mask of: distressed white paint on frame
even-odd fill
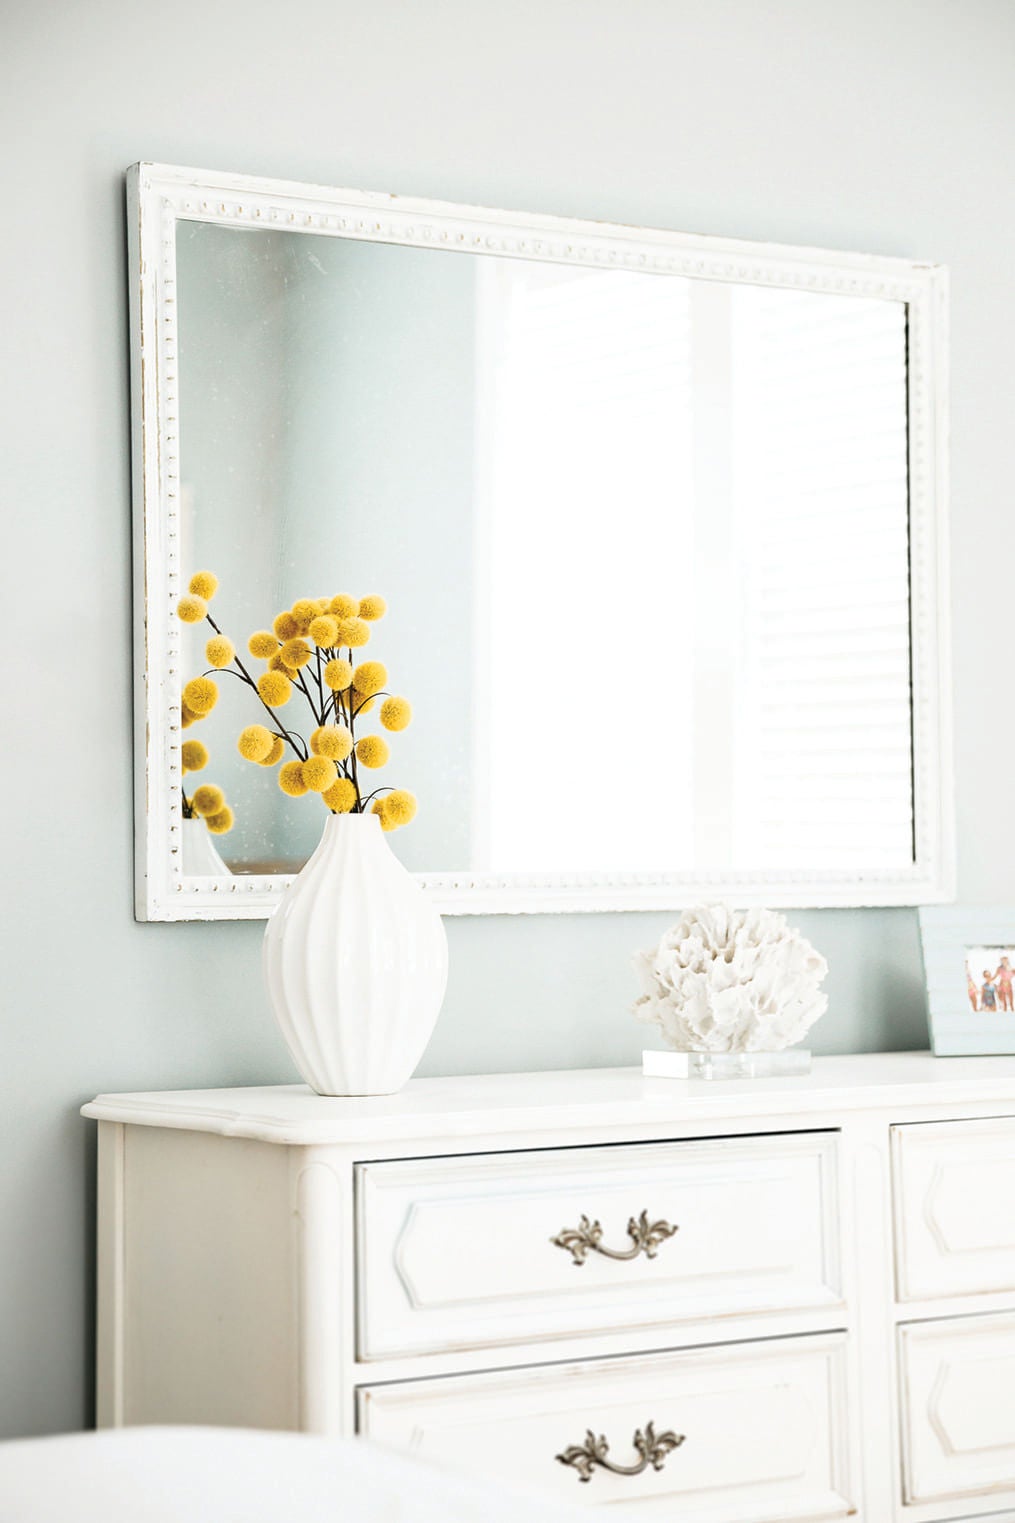
[[[263,918],[271,913],[291,878],[284,875],[189,880],[182,872],[180,783],[180,631],[172,612],[180,590],[175,230],[181,218],[242,227],[275,227],[329,236],[660,273],[902,301],[908,308],[910,524],[914,863],[901,872],[754,872],[511,874],[448,873],[419,875],[442,914],[678,909],[701,897],[795,907],[913,904],[948,900],[953,892],[954,858],[947,599],[947,273],[942,267],[894,258],[780,246],[465,206],[146,163],[128,171],[128,223],[132,346],[133,488],[135,523],[135,914],[146,920]]]

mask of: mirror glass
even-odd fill
[[[536,873],[905,869],[914,859],[907,463],[907,308],[902,302],[180,220],[177,231],[182,567],[220,577],[212,614],[256,676],[265,664],[246,654],[247,639],[300,597],[381,594],[388,604],[363,655],[386,663],[389,691],[409,697],[415,714],[376,782],[411,789],[420,803],[413,826],[389,838],[407,867],[420,872]],[[223,675],[216,709],[183,737],[200,737],[211,756],[201,778],[224,787],[236,826],[215,842],[232,873],[294,872],[317,845],[326,811],[319,797],[285,797],[276,775],[237,754],[238,731],[265,718],[249,688]],[[183,627],[183,680],[205,671],[206,625]],[[301,697],[284,714],[305,737],[315,725]],[[361,716],[357,733],[380,731],[374,716]]]

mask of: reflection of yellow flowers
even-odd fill
[[[310,661],[312,653],[311,649],[302,638],[297,637],[286,642],[282,647],[280,653],[281,659],[289,668],[297,670],[304,666]]]
[[[332,598],[329,605],[330,613],[340,620],[347,619],[356,615],[359,607],[358,601],[347,594],[341,593]]]
[[[281,760],[285,747],[282,737],[277,735],[273,735],[271,748],[267,754],[259,759],[259,764],[266,767],[271,767]]]
[[[395,823],[389,816],[385,808],[385,799],[379,798],[373,801],[371,808],[371,813],[379,816],[381,827],[383,831],[388,832],[393,831],[396,827]]]
[[[234,824],[234,813],[230,807],[226,806],[211,816],[206,817],[206,824],[209,831],[215,834],[224,834],[231,830]]]
[[[383,802],[386,816],[392,821],[395,826],[402,826],[409,823],[414,818],[417,811],[417,802],[414,795],[406,790],[395,790],[386,796]]]
[[[257,690],[264,703],[271,708],[279,707],[289,702],[292,692],[292,684],[289,678],[279,671],[268,671],[261,675],[257,682]]]
[[[364,766],[372,769],[384,766],[390,758],[390,749],[386,741],[380,735],[369,735],[359,740],[355,747],[356,757]]]
[[[210,784],[204,784],[197,788],[194,793],[191,801],[194,811],[201,816],[211,816],[222,810],[225,805],[225,798],[223,790],[218,785]]]
[[[313,753],[339,761],[343,761],[350,755],[353,744],[352,734],[346,726],[329,725],[320,727],[313,732],[310,738],[310,746]]]
[[[338,644],[345,647],[356,648],[366,645],[370,637],[370,631],[367,622],[357,617],[350,617],[340,622],[338,630]]]
[[[185,596],[180,598],[177,607],[177,615],[183,623],[198,623],[207,616],[207,603],[204,598],[193,596]]]
[[[205,677],[197,677],[189,681],[183,688],[182,697],[183,702],[194,717],[202,717],[210,712],[218,699],[218,688],[214,681]]]
[[[238,737],[237,745],[240,753],[245,759],[256,762],[262,762],[271,750],[275,737],[264,725],[255,724],[245,728]]]
[[[380,717],[382,725],[390,731],[397,732],[405,729],[410,723],[412,716],[412,707],[408,700],[403,697],[392,696],[386,699],[381,706]]]
[[[270,631],[264,630],[253,632],[248,641],[248,650],[251,655],[259,658],[266,659],[273,655],[278,649],[278,640],[275,634]]]
[[[206,746],[199,740],[190,740],[183,743],[181,750],[181,762],[184,772],[192,772],[203,769],[208,764],[209,756]]]
[[[232,663],[235,655],[235,648],[231,640],[220,633],[210,638],[206,645],[206,657],[210,665],[219,669],[227,667]]]
[[[383,688],[387,680],[387,671],[383,663],[376,661],[368,661],[360,664],[354,669],[352,683],[357,692],[364,697],[369,697],[378,692]]]
[[[324,670],[324,681],[327,687],[333,691],[341,691],[347,689],[352,682],[353,670],[351,663],[346,658],[333,658],[326,663]]]
[[[278,778],[278,784],[282,791],[291,797],[299,797],[308,791],[307,785],[303,778],[303,764],[299,761],[291,761],[286,763],[279,769]]]
[[[302,765],[302,778],[307,787],[313,791],[322,793],[336,782],[338,775],[335,762],[325,755],[312,754]]]
[[[201,599],[208,600],[213,599],[218,587],[218,578],[208,570],[197,572],[191,577],[188,590],[193,595]]]
[[[283,611],[276,616],[273,622],[273,630],[279,640],[285,641],[293,638],[300,633],[299,624],[290,611]]]
[[[338,629],[338,620],[329,614],[320,614],[311,621],[307,634],[317,647],[324,648],[331,648],[336,644]]]
[[[323,800],[331,810],[337,813],[346,813],[352,810],[357,800],[357,792],[355,784],[349,778],[339,777],[322,795]]]
[[[386,611],[386,603],[383,597],[376,595],[371,595],[360,600],[358,607],[358,616],[362,619],[369,621],[374,621],[383,617]]]

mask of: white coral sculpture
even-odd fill
[[[637,1019],[657,1025],[670,1045],[678,1051],[760,1052],[781,1050],[799,1041],[827,1008],[827,997],[819,987],[827,972],[827,962],[781,914],[763,909],[736,911],[721,905],[689,909],[652,950],[635,954],[634,965],[646,990],[632,1008]]]

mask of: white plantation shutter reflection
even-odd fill
[[[486,355],[477,397],[477,618],[474,821],[479,867],[495,871],[898,868],[912,861],[905,307],[897,303],[491,259],[478,273],[479,353]]]
[[[897,867],[912,860],[912,746],[910,701],[905,306],[899,303],[740,288],[732,292],[738,345],[735,390],[738,532],[751,551],[744,578],[742,699],[737,749],[737,865],[826,869]]]
[[[489,599],[486,652],[478,652],[475,838],[481,865],[504,871],[647,869],[690,858],[691,712],[675,653],[689,646],[691,609],[677,591],[693,549],[689,397],[688,282],[601,271],[491,261],[480,278],[480,311],[484,334],[495,336],[495,356],[480,402],[480,523],[484,524],[479,596]]]

